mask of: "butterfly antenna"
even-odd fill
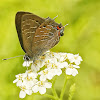
[[[55,20],[58,16],[57,14],[57,16],[52,19]]]
[[[24,56],[25,55],[21,55],[13,57],[3,59],[1,60],[6,60],[18,57]]]
[[[62,27],[68,26],[68,24],[67,24]]]

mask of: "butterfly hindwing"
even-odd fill
[[[34,37],[34,40],[33,45],[35,46],[32,46],[32,52],[35,52],[35,55],[32,56],[38,56],[42,54],[44,52],[50,49],[56,45],[59,41],[59,39],[57,27],[58,25],[60,25],[55,22],[53,22],[55,21],[50,18],[49,18],[44,21],[46,22],[44,22],[40,25],[36,31],[36,33]]]

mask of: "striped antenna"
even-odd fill
[[[6,60],[18,57],[24,56],[25,55],[21,55],[13,57],[3,59],[1,60]]]
[[[62,26],[64,27],[68,25],[67,23],[66,25]]]
[[[55,20],[58,16],[57,14],[57,16],[52,19]]]

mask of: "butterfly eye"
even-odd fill
[[[61,26],[58,27],[61,28]]]

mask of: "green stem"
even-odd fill
[[[59,98],[54,87],[56,79],[56,77],[55,77],[52,84],[52,92],[53,94],[56,98],[56,100],[60,99]]]
[[[65,79],[63,88],[62,88],[60,96],[60,100],[63,100],[63,96],[66,88],[67,78],[66,74],[65,77]]]

